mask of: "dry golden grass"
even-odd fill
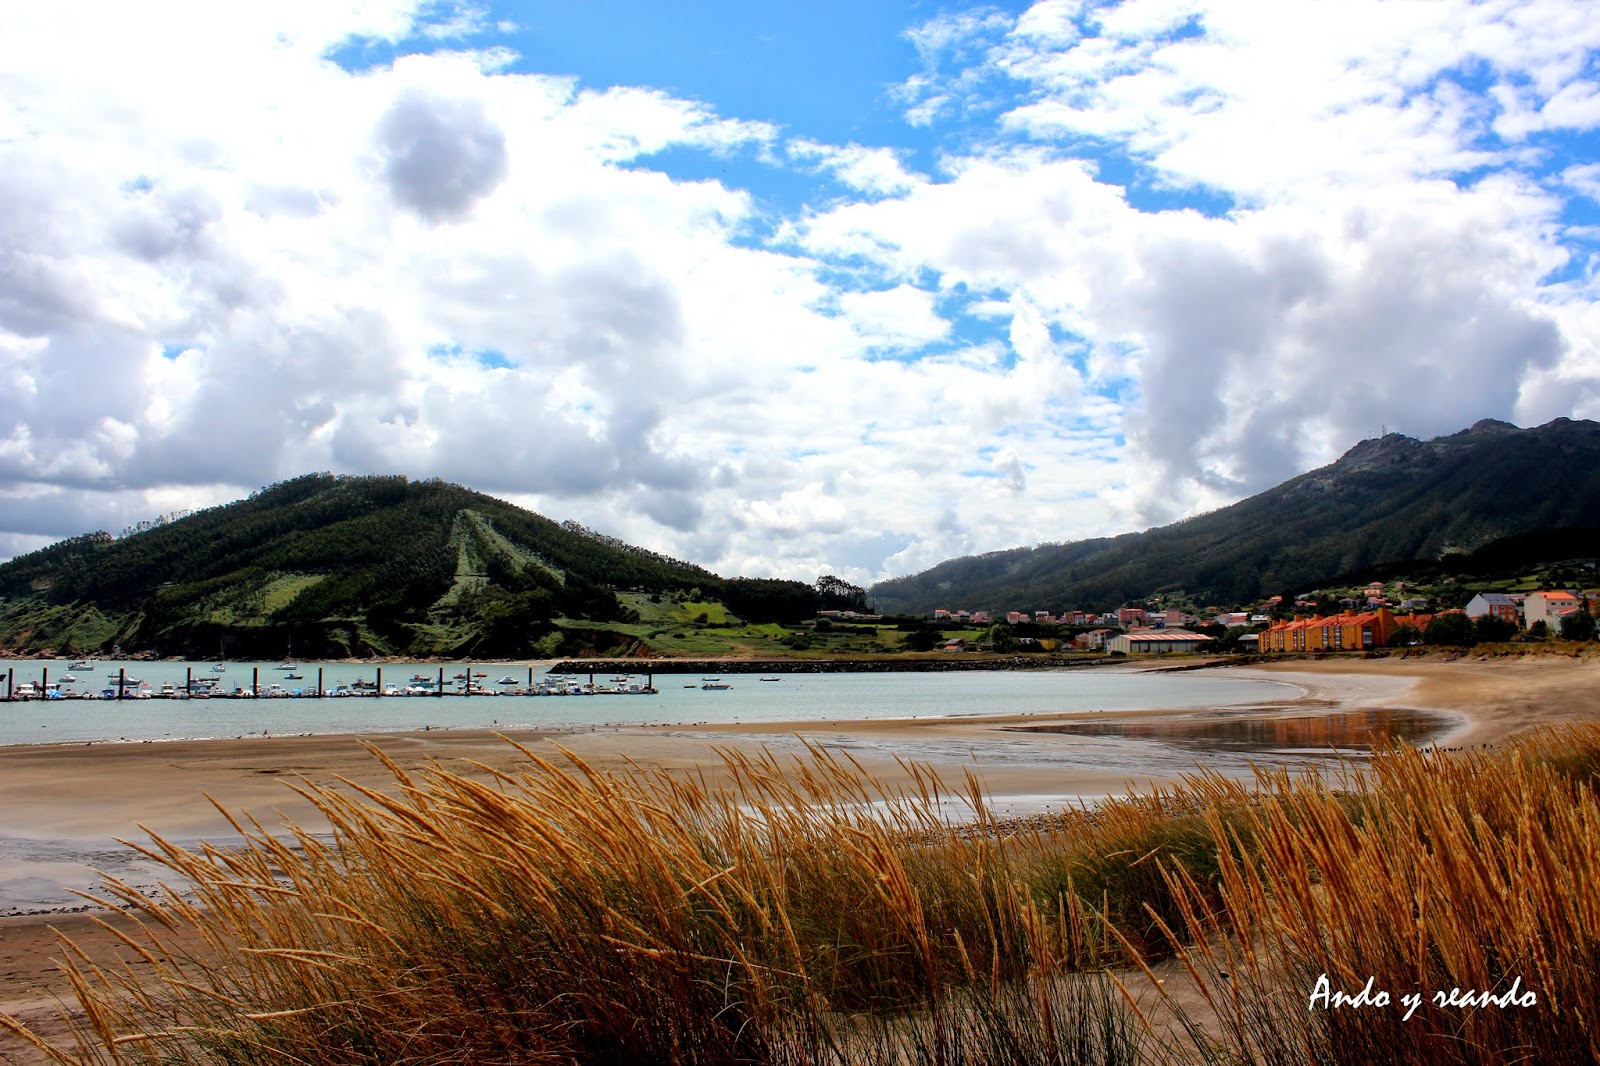
[[[396,792],[300,786],[333,827],[332,839],[238,824],[247,846],[184,850],[155,837],[148,849],[185,889],[156,899],[113,882],[103,902],[141,920],[141,973],[98,968],[80,953],[67,972],[84,1010],[76,1047],[51,1052],[59,1062],[1035,1064],[1169,1062],[1474,1062],[1595,1060],[1600,869],[1594,779],[1600,763],[1600,726],[1542,735],[1500,755],[1430,756],[1399,748],[1328,782],[1262,774],[1254,789],[1204,775],[1166,792],[1114,801],[1081,816],[1016,828],[994,822],[974,781],[962,788],[977,825],[946,824],[951,790],[924,770],[898,791],[825,750],[791,762],[727,753],[729,788],[640,768],[624,776],[530,758],[526,771],[476,780],[435,768],[411,777],[391,763]],[[1160,1035],[1107,971],[1175,950],[1213,1011],[1171,1005],[1182,1039]],[[1537,1007],[1458,1007],[1306,1009],[1321,973],[1335,990],[1411,991],[1532,989]]]
[[[1244,833],[1253,847],[1219,851],[1219,885],[1201,885],[1185,870],[1168,871],[1182,918],[1170,926],[1174,940],[1191,945],[1181,953],[1227,1029],[1223,1062],[1582,1063],[1600,1060],[1600,860],[1600,811],[1594,787],[1600,770],[1600,726],[1589,724],[1533,735],[1496,756],[1480,751],[1444,757],[1399,747],[1382,755],[1367,773],[1342,775],[1337,785],[1264,777],[1264,798],[1245,814]],[[1311,1006],[1322,974],[1331,991],[1389,993],[1389,1006]],[[1465,1007],[1433,998],[1456,991],[1494,994],[1507,1002]],[[1241,839],[1210,815],[1214,839]],[[1420,999],[1408,1018],[1407,993]]]

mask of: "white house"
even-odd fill
[[[1530,628],[1538,621],[1544,621],[1548,629],[1558,633],[1560,616],[1580,606],[1580,601],[1572,593],[1564,591],[1542,591],[1529,594],[1525,597],[1523,607],[1526,626]]]
[[[1475,595],[1466,605],[1465,614],[1474,619],[1488,615],[1494,616],[1516,624],[1520,623],[1520,611],[1516,603],[1504,593],[1486,592]]]

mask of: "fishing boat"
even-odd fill
[[[285,679],[298,680],[303,679],[303,675],[291,672],[285,675]]]
[[[720,682],[706,682],[701,685],[702,690],[726,690],[731,688],[731,684]]]

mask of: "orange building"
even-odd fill
[[[1300,618],[1275,625],[1260,634],[1259,651],[1268,652],[1362,651],[1388,645],[1396,629],[1402,624],[1408,624],[1422,630],[1432,616],[1419,616],[1397,619],[1386,607],[1362,613],[1344,612],[1332,616]]]

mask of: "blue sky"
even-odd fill
[[[1032,4],[592,4],[289,0],[271,5],[165,0],[133,9],[107,1],[60,11],[42,4],[0,13],[0,389],[0,557],[81,532],[229,499],[313,468],[444,477],[729,573],[875,581],[975,551],[1124,532],[1226,504],[1335,457],[1385,427],[1427,438],[1491,417],[1532,425],[1557,417],[1599,417],[1600,23],[1571,1],[1045,0]]]

